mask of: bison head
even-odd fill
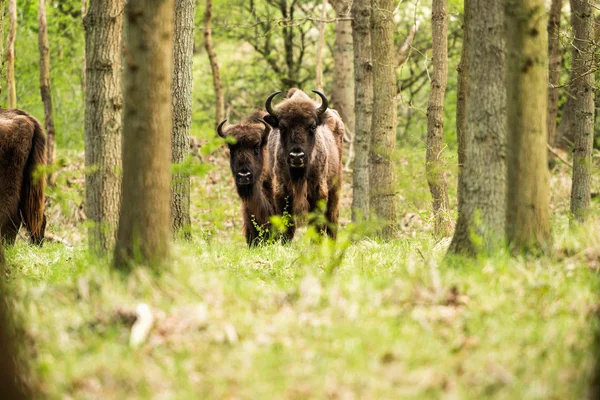
[[[222,121],[219,125],[217,129],[218,134],[223,138],[233,138],[227,142],[230,152],[230,163],[231,171],[234,177],[236,186],[239,196],[243,199],[247,199],[253,196],[255,185],[259,182],[262,174],[265,156],[265,148],[271,128],[265,121],[255,114],[253,117],[243,121],[239,124],[224,127],[227,120]]]
[[[321,105],[317,105],[310,97],[300,90],[292,89],[288,94],[288,98],[274,110],[271,103],[273,98],[282,92],[275,92],[266,99],[266,109],[269,114],[265,118],[266,122],[275,128],[279,129],[281,143],[280,158],[285,158],[292,179],[297,180],[305,177],[316,142],[315,137],[319,126],[325,123],[325,114],[328,108],[328,100],[323,93],[313,90],[322,100]]]

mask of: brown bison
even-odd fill
[[[10,244],[14,242],[22,223],[29,232],[32,243],[40,245],[44,238],[46,221],[44,213],[45,200],[44,195],[45,177],[36,170],[46,162],[45,150],[46,142],[45,135],[40,124],[34,117],[23,111],[15,109],[0,109],[0,233],[3,240]]]
[[[221,122],[216,130],[222,138],[233,138],[232,143],[228,143],[230,154],[230,165],[237,191],[243,203],[244,232],[248,246],[250,247],[260,244],[270,236],[270,217],[275,214],[272,197],[272,182],[268,170],[270,165],[267,150],[267,144],[271,128],[263,119],[267,114],[263,111],[257,111],[237,124],[223,127],[227,120]]]
[[[318,210],[319,203],[324,202],[327,224],[319,223],[315,224],[319,232],[325,231],[332,238],[336,237],[340,191],[342,183],[342,142],[344,134],[344,125],[336,111],[328,109],[328,101],[325,95],[318,91],[313,90],[322,100],[320,106],[299,89],[290,89],[285,100],[274,109],[271,104],[273,98],[281,92],[272,93],[266,100],[266,109],[269,114],[263,119],[274,128],[269,143],[269,153],[273,160],[274,199],[277,213],[281,215],[286,212],[293,216],[308,211],[312,212]],[[283,237],[289,241],[293,238],[295,230],[294,220]]]

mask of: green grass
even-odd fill
[[[416,195],[426,193],[417,151],[406,151],[405,176],[400,189],[405,195],[399,210],[403,220],[400,238],[394,241],[354,240],[351,228],[344,228],[337,244],[313,242],[303,231],[291,246],[274,245],[248,250],[243,240],[238,204],[223,154],[211,156],[213,167],[206,176],[194,178],[192,209],[195,241],[175,244],[172,260],[159,276],[142,267],[127,278],[111,270],[105,262],[90,258],[85,250],[85,225],[76,212],[82,200],[80,155],[67,154],[66,178],[50,199],[49,231],[70,241],[74,247],[49,242],[40,250],[21,242],[7,251],[9,285],[18,319],[24,330],[30,367],[26,381],[45,398],[91,399],[95,398],[246,399],[363,398],[367,399],[428,398],[569,399],[584,396],[596,358],[594,342],[599,299],[600,219],[577,232],[567,230],[564,170],[556,172],[552,179],[555,241],[553,253],[541,259],[513,258],[502,252],[486,260],[444,259],[447,240],[436,242],[431,238],[426,198]],[[138,348],[128,345],[137,304],[147,303],[155,319],[152,331]],[[341,219],[349,218],[346,205]]]

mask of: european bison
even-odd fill
[[[286,212],[292,216],[310,211],[316,211],[321,201],[325,203],[326,224],[317,224],[317,228],[320,232],[324,231],[332,238],[336,237],[340,191],[342,183],[342,142],[344,134],[344,125],[336,111],[328,109],[328,101],[325,95],[318,91],[313,90],[322,100],[320,106],[299,89],[290,89],[285,100],[274,109],[271,103],[273,98],[281,92],[272,93],[266,100],[266,109],[269,114],[263,119],[274,128],[269,143],[269,153],[274,161],[274,197],[277,213],[281,215]],[[283,238],[291,241],[295,232],[294,220]]]
[[[248,246],[251,247],[262,243],[270,234],[270,218],[274,213],[274,207],[272,201],[272,183],[270,175],[267,171],[270,167],[266,147],[271,129],[263,119],[268,114],[263,111],[257,111],[237,124],[223,127],[227,120],[221,122],[216,130],[221,138],[232,137],[236,143],[229,143],[231,171],[234,177],[237,191],[243,203],[244,232]]]
[[[28,229],[32,243],[40,245],[44,239],[46,220],[44,213],[45,200],[44,196],[45,178],[42,173],[36,172],[39,167],[45,165],[46,159],[46,141],[44,132],[39,122],[26,112],[16,109],[0,109],[0,230],[1,238],[9,244],[14,242],[22,223]]]

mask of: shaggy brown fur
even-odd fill
[[[32,243],[40,245],[44,238],[46,221],[44,213],[45,200],[44,196],[45,176],[36,170],[46,163],[46,141],[44,132],[39,122],[33,117],[24,111],[16,109],[0,109],[0,233],[3,240],[10,244],[14,243],[21,224],[24,224],[29,232]]]
[[[243,204],[244,233],[249,247],[258,245],[270,237],[271,226],[270,217],[274,214],[272,181],[271,180],[269,156],[266,149],[271,128],[262,119],[268,114],[263,111],[257,111],[237,124],[223,128],[225,121],[220,124],[218,130],[219,135],[224,138],[231,137],[236,142],[228,144],[230,151],[230,166],[236,184],[236,188]]]
[[[269,144],[269,154],[274,161],[273,174],[275,204],[277,213],[281,215],[286,211],[293,216],[317,210],[321,201],[325,204],[325,216],[328,224],[317,224],[317,228],[320,232],[324,231],[332,238],[336,237],[339,208],[340,191],[342,183],[342,142],[344,134],[344,125],[336,111],[329,109],[319,112],[320,106],[301,90],[293,88],[289,90],[285,100],[276,107],[265,119],[274,129]],[[293,220],[284,238],[291,241],[295,232],[295,224]],[[267,110],[271,109],[269,100],[267,100]],[[323,95],[323,102],[327,101]]]

